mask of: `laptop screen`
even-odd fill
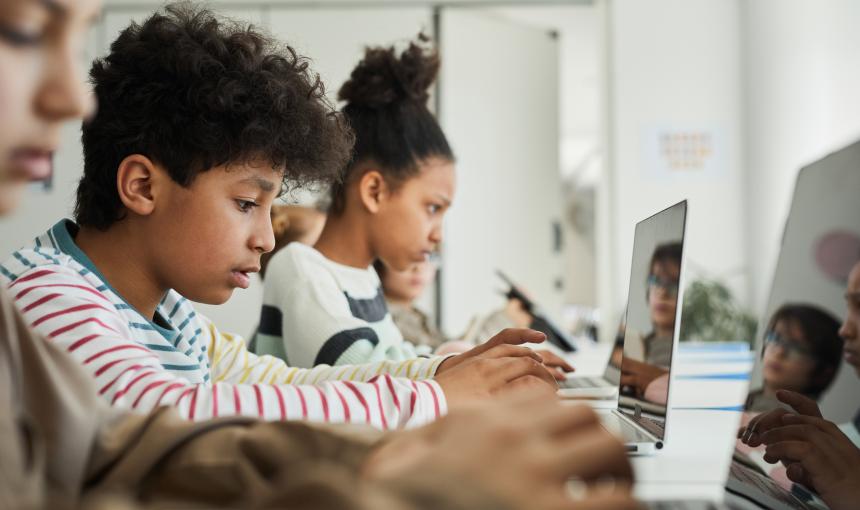
[[[825,419],[839,426],[850,439],[860,445],[860,406],[857,396],[860,391],[860,360],[852,356],[860,341],[852,331],[858,331],[857,316],[848,314],[850,296],[860,290],[860,203],[857,193],[860,187],[860,141],[803,168],[798,175],[767,305],[759,323],[758,333],[752,346],[755,362],[741,424],[745,425],[756,415],[777,408],[791,408],[777,398],[777,390],[791,390],[815,401]],[[739,442],[737,446],[742,454],[784,488],[795,490],[787,475],[786,467],[780,463],[771,464],[764,461],[764,445],[753,449]]]
[[[682,201],[638,223],[635,230],[621,370],[621,379],[618,410],[637,421],[647,420],[651,422],[644,426],[660,439],[664,439],[673,351],[679,330],[681,305],[680,292],[687,203]],[[658,427],[649,426],[657,421]]]

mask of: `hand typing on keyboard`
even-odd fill
[[[740,429],[738,435],[742,442],[753,447],[766,444],[764,460],[770,463],[782,462],[786,466],[788,478],[815,490],[832,510],[855,508],[860,498],[860,451],[835,424],[823,418],[816,402],[795,392],[781,390],[777,392],[777,399],[793,408],[794,412],[778,408],[754,417],[747,426]]]

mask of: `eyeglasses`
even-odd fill
[[[765,349],[777,346],[781,348],[789,358],[812,357],[812,352],[810,348],[798,342],[786,338],[771,330],[765,334]]]
[[[650,275],[647,280],[647,285],[650,291],[658,288],[662,289],[671,297],[676,297],[678,294],[679,286],[678,281],[661,279],[655,275]]]

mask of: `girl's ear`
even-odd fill
[[[389,189],[384,177],[378,170],[368,170],[363,174],[358,183],[359,195],[361,203],[368,212],[375,214],[379,211],[381,205],[389,197]]]

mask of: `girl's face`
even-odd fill
[[[398,301],[412,302],[420,296],[428,284],[432,281],[436,273],[436,267],[434,263],[428,261],[424,261],[416,264],[405,271],[396,271],[388,269],[384,272],[383,283],[384,292],[388,297]]]
[[[802,329],[796,321],[790,320],[778,320],[774,326],[773,330],[766,335],[763,357],[763,378],[770,388],[804,392],[808,390],[816,363],[811,353],[809,341],[804,337]]]
[[[678,265],[669,261],[658,261],[653,264],[648,282],[648,301],[652,323],[658,329],[672,329],[675,323],[680,269]]]
[[[14,208],[25,185],[30,181],[46,179],[51,176],[53,154],[59,142],[59,131],[63,121],[84,117],[92,110],[92,98],[85,84],[82,56],[85,36],[100,7],[100,0],[1,0],[0,5],[0,215]]]
[[[430,254],[435,251],[442,240],[442,220],[453,200],[455,189],[455,173],[454,164],[450,161],[438,158],[430,158],[419,165],[419,173],[403,182],[380,202],[378,212],[373,215],[370,228],[371,244],[376,257],[382,260],[391,271],[405,271],[415,264],[426,261]]]

